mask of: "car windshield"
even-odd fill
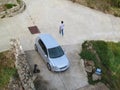
[[[64,53],[61,47],[59,46],[57,47],[48,49],[49,54],[50,58],[55,58],[60,57],[64,55]]]

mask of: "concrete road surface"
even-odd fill
[[[24,0],[27,6],[25,11],[24,12],[13,17],[1,19],[0,22],[0,51],[3,51],[9,48],[10,48],[9,41],[12,38],[18,38],[20,39],[23,46],[24,50],[33,50],[34,40],[37,34],[31,34],[28,29],[29,26],[34,26],[34,25],[38,26],[39,29],[41,33],[49,33],[55,37],[60,44],[63,45],[69,45],[74,44],[81,43],[85,40],[100,40],[119,41],[120,39],[120,18],[115,17],[111,15],[105,14],[101,12],[85,7],[75,3],[73,3],[69,0]],[[65,24],[65,33],[64,37],[61,37],[58,32],[58,28],[61,20],[63,20]]]

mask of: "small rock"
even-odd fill
[[[91,73],[92,73],[92,68],[93,70],[92,66],[86,66],[85,68],[86,72]]]
[[[90,60],[85,62],[86,66],[90,66],[94,67],[95,63],[94,65],[94,61]]]
[[[92,46],[87,47],[88,50],[91,50],[92,48]]]
[[[94,81],[99,80],[101,80],[101,76],[94,73],[92,76],[92,80]]]

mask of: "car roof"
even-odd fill
[[[42,40],[46,47],[47,48],[49,48],[47,49],[55,47],[59,46],[59,45],[55,39],[49,34],[39,34],[39,36],[38,37]]]

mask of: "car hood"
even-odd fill
[[[63,55],[63,56],[56,58],[51,58],[51,64],[52,62],[53,66],[56,66],[58,68],[64,67],[69,65],[69,62],[66,56],[67,55]]]

